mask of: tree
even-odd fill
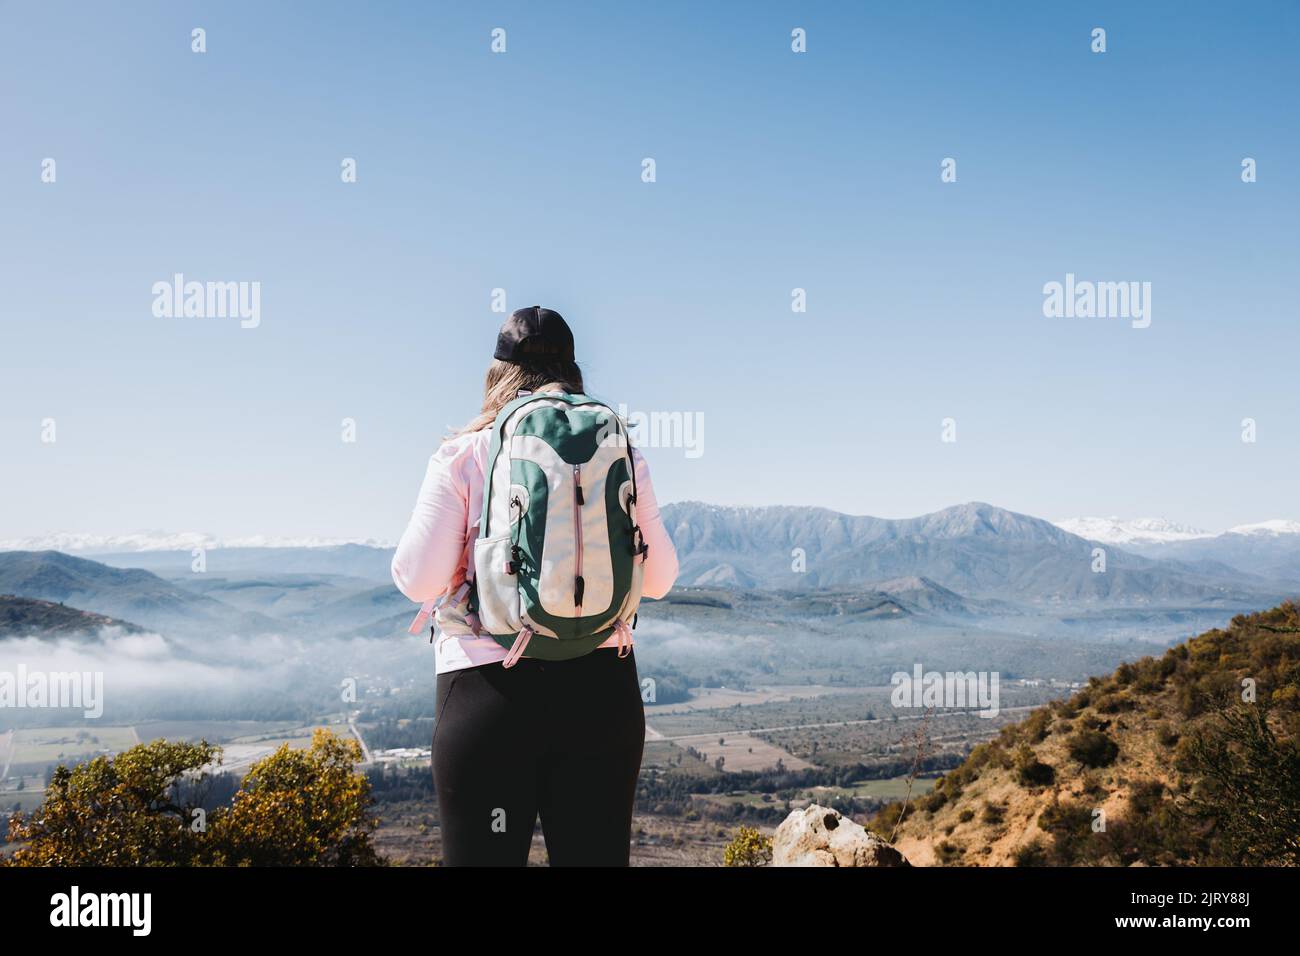
[[[293,751],[286,745],[251,767],[230,807],[201,814],[209,768],[220,764],[221,748],[209,744],[160,741],[139,745],[110,758],[99,757],[70,769],[61,765],[54,771],[44,804],[29,816],[15,811],[9,822],[9,840],[20,845],[7,864],[15,866],[281,865],[375,865],[381,862],[370,842],[376,821],[368,816],[371,799],[368,781],[352,767],[361,755],[357,742],[318,728],[309,751]]]
[[[381,862],[370,841],[378,820],[369,816],[370,782],[352,769],[362,755],[358,743],[318,727],[309,751],[290,749],[287,744],[252,767],[228,812],[219,816],[213,825],[214,863],[228,865],[285,866],[344,866],[377,865]]]
[[[113,758],[101,756],[71,768],[57,766],[51,778],[42,807],[30,815],[14,812],[9,823],[9,841],[22,844],[9,862],[17,866],[119,866],[184,865],[193,861],[201,838],[188,828],[193,807],[177,802],[178,785],[184,776],[197,774],[221,752],[207,743],[171,743],[160,740],[130,748]]]

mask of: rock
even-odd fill
[[[793,811],[778,828],[773,839],[773,866],[815,866],[838,867],[911,866],[901,853],[888,843],[832,809],[814,804],[804,809]]]

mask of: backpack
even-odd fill
[[[484,479],[483,508],[476,533],[471,529],[472,561],[467,561],[468,609],[466,620],[476,635],[486,633],[509,651],[503,665],[509,669],[523,656],[556,662],[585,655],[616,634],[620,658],[631,652],[631,627],[639,604],[648,547],[635,521],[636,479],[626,426],[610,407],[583,394],[524,393],[503,408],[495,419]]]

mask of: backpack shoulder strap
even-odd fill
[[[486,461],[481,515],[477,524],[480,534],[485,535],[490,531],[488,522],[493,484],[493,474],[497,458],[504,448],[504,433],[509,421],[516,411],[525,405],[547,397],[537,393],[523,393],[503,407],[492,424],[492,436]]]

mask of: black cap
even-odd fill
[[[555,311],[536,306],[517,310],[508,318],[499,331],[494,357],[499,360],[521,364],[528,364],[529,360],[541,358],[574,361],[574,342],[571,330],[561,315]]]

